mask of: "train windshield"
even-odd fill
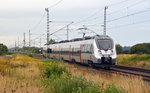
[[[101,50],[109,50],[113,48],[113,41],[110,39],[103,39],[105,40],[102,39],[98,39],[97,42],[98,48]]]

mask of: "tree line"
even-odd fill
[[[2,44],[0,44],[0,55],[4,55],[8,53],[8,49],[6,45]]]
[[[116,44],[117,55],[118,54],[150,54],[150,43],[140,43],[142,44],[137,44],[131,47],[123,47],[119,44]],[[0,44],[0,55],[3,55],[8,54],[8,49],[6,45],[2,44]],[[30,50],[30,52],[35,53],[39,53],[39,50],[41,49],[35,48],[25,48],[25,50]]]
[[[118,54],[150,54],[150,43],[140,43],[142,44],[137,44],[133,46],[128,49],[123,49],[126,47],[122,47],[120,44],[116,44],[117,55]]]

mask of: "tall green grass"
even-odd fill
[[[49,62],[51,63],[46,63],[46,66],[44,72],[43,70],[44,77],[43,81],[43,85],[45,88],[45,93],[126,93],[126,91],[124,89],[120,88],[118,88],[114,85],[109,85],[105,87],[107,88],[103,88],[96,83],[94,81],[85,79],[83,76],[73,76],[72,77],[71,72],[70,72],[65,68],[67,67],[61,66],[57,63],[55,62]]]
[[[147,63],[150,63],[150,55],[146,54],[138,54],[134,55],[118,55],[117,62],[117,64],[121,65],[134,66],[145,68],[147,67]]]

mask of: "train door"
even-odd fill
[[[82,58],[83,56],[82,51],[83,45],[80,45],[80,49],[79,54],[80,58],[80,62],[83,62]]]
[[[69,47],[69,61],[72,61],[71,56],[72,52],[71,45]]]

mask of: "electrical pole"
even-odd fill
[[[18,37],[18,52],[19,50],[19,35]]]
[[[67,25],[67,41],[69,37],[69,32],[68,34],[69,29],[69,25]]]
[[[40,49],[41,47],[41,37],[40,39]]]
[[[67,40],[69,40],[69,25],[70,25],[75,22],[72,21],[71,23],[67,25]]]
[[[25,39],[25,33],[24,31],[24,36],[23,43],[23,47],[25,50],[25,42],[26,44]]]
[[[102,34],[106,35],[106,11],[108,8],[108,6],[105,6],[104,11],[104,33]]]
[[[16,53],[16,40],[15,42],[15,49],[14,49]]]
[[[19,35],[18,37],[18,49],[19,47]]]
[[[49,42],[49,33],[50,35],[49,28],[49,9],[47,8],[45,8],[45,10],[47,13],[47,45]]]
[[[50,33],[49,32],[49,9],[47,8],[45,8],[45,10],[47,13],[47,52],[46,55],[48,59],[48,50],[49,38]]]
[[[30,41],[31,38],[31,34],[29,29],[29,48],[31,45],[31,39]]]

